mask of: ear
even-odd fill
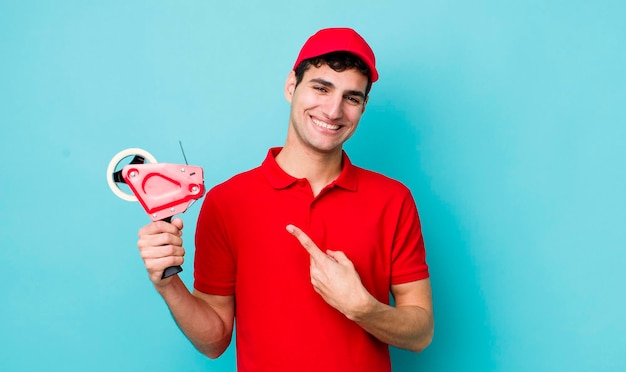
[[[297,80],[294,71],[291,71],[288,76],[286,80],[284,91],[284,94],[286,99],[290,104],[292,101],[292,97],[296,87],[296,84]]]

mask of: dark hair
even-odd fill
[[[304,73],[312,66],[319,67],[325,64],[327,65],[335,71],[340,72],[350,69],[355,69],[364,75],[368,77],[368,83],[366,87],[365,96],[368,95],[372,85],[370,68],[368,66],[362,59],[351,53],[350,52],[333,52],[319,56],[304,60],[295,68],[296,82],[296,86],[299,85],[303,78]]]

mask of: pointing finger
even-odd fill
[[[309,236],[304,233],[301,229],[291,224],[286,226],[287,231],[297,238],[301,244],[307,251],[313,259],[318,260],[323,260],[328,258],[317,246],[310,238]]]

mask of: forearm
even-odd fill
[[[365,330],[381,341],[392,346],[417,352],[421,351],[429,345],[432,339],[434,331],[434,322],[431,312],[418,306],[405,306],[393,307],[382,303],[371,297],[369,304],[361,309],[361,311],[348,315],[348,318],[354,321],[358,324]]]
[[[202,353],[211,358],[216,358],[224,352],[230,343],[232,330],[232,323],[230,326],[223,320],[218,311],[209,305],[206,301],[191,294],[179,277],[175,276],[166,286],[155,286],[167,304],[174,319],[180,329],[197,349]]]

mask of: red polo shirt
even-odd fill
[[[385,176],[353,166],[344,152],[341,175],[315,197],[307,180],[295,178],[285,173],[274,160],[281,148],[272,148],[261,166],[236,176],[210,190],[205,197],[197,225],[194,288],[204,293],[220,295],[236,295],[236,345],[239,371],[391,371],[388,347],[330,306],[314,290],[310,282],[309,255],[296,239],[285,230],[286,225],[293,224],[301,228],[323,250],[329,249],[343,251],[354,264],[365,287],[381,302],[389,304],[390,285],[425,279],[429,276],[418,213],[409,190],[402,184]]]

